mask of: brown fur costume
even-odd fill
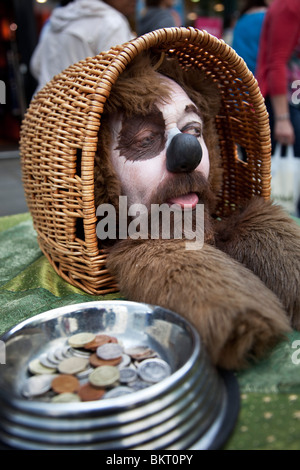
[[[188,179],[188,175],[170,177],[172,191],[195,191],[200,195],[200,202],[205,202],[205,243],[201,250],[185,250],[185,240],[166,239],[126,240],[116,242],[108,251],[107,266],[117,279],[121,291],[128,299],[159,305],[177,312],[195,325],[214,363],[225,368],[239,368],[245,366],[250,357],[259,357],[292,327],[300,328],[299,282],[300,278],[300,229],[280,208],[260,198],[254,198],[222,222],[213,215],[222,179],[214,120],[218,107],[218,92],[211,82],[202,79],[198,72],[192,71],[184,73],[175,63],[164,62],[158,72],[176,80],[201,111],[204,124],[204,136],[210,159],[210,173],[208,182],[199,183],[196,191],[194,181]],[[97,206],[102,203],[112,203],[118,209],[118,197],[124,193],[110,161],[110,119],[116,112],[121,112],[124,118],[137,114],[148,114],[158,100],[168,98],[168,90],[146,58],[139,57],[120,77],[113,88],[102,119],[95,170],[95,198]]]

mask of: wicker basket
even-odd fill
[[[210,79],[217,83],[222,95],[222,106],[216,122],[224,170],[223,192],[219,195],[219,215],[229,214],[242,199],[259,195],[270,198],[270,177],[271,151],[268,115],[256,81],[241,58],[225,43],[204,31],[191,28],[172,28],[158,30],[71,66],[55,77],[35,96],[27,112],[22,125],[20,146],[25,194],[37,233],[40,247],[58,274],[70,283],[91,294],[102,294],[117,291],[118,287],[105,266],[106,256],[98,244],[94,198],[94,158],[97,147],[97,139],[103,107],[117,78],[137,54],[149,49],[160,57],[162,52],[177,58],[182,67],[201,68]],[[240,161],[237,150],[239,146],[246,150],[247,162]]]

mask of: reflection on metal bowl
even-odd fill
[[[3,335],[1,340],[5,342],[6,364],[0,366],[0,438],[3,448],[56,450],[63,449],[97,449],[101,450],[136,449],[146,450],[165,449],[175,450],[186,449],[206,449],[219,448],[227,439],[235,424],[239,407],[239,394],[234,375],[215,369],[211,364],[199,337],[193,326],[176,314],[160,307],[140,303],[123,301],[91,301],[91,302],[64,307],[42,313],[19,324]],[[55,346],[59,346],[71,336],[86,331],[97,334],[107,334],[115,337],[127,348],[139,345],[147,346],[158,352],[161,359],[167,362],[171,369],[171,375],[148,387],[123,396],[85,402],[67,403],[44,402],[39,396],[27,400],[22,394],[22,387],[29,376],[28,363]]]

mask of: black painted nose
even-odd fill
[[[202,158],[202,148],[199,142],[196,137],[190,134],[178,133],[172,139],[167,149],[166,158],[166,162],[167,170],[174,173],[189,172],[193,171],[199,164]]]

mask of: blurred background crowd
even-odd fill
[[[5,84],[5,89],[2,93],[0,105],[0,151],[8,150],[17,146],[21,119],[38,85],[38,81],[35,75],[38,66],[36,58],[35,68],[30,66],[32,56],[42,35],[46,32],[50,17],[55,9],[69,7],[68,3],[74,3],[78,1],[32,0],[0,0],[0,81]],[[168,0],[167,5],[171,5],[175,24],[185,26],[196,26],[204,29],[219,37],[223,37],[230,42],[232,38],[232,29],[244,2],[240,0]],[[140,26],[138,19],[144,12],[146,7],[145,0],[115,0],[115,5],[120,8],[120,5],[124,4],[129,6],[126,17],[132,31],[132,36],[142,33],[146,30],[147,17]],[[61,56],[63,44],[60,44],[59,51],[55,52],[57,56]],[[100,33],[108,27],[99,25]],[[148,26],[155,28],[156,24],[149,21]],[[169,26],[170,22],[161,24]],[[154,5],[160,5],[154,1]],[[165,15],[162,21],[166,20]]]
[[[181,26],[193,26],[207,31],[230,44],[244,60],[258,81],[268,109],[272,134],[272,143],[279,142],[283,145],[293,144],[296,156],[300,155],[300,0],[60,0],[0,0],[0,161],[11,156],[17,156],[20,127],[24,114],[35,92],[56,74],[71,64],[127,41],[134,37],[162,27]]]

